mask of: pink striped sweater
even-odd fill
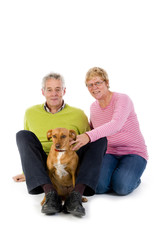
[[[147,148],[142,134],[140,130],[139,124],[136,113],[135,113],[133,104],[131,100],[127,95],[114,92],[111,100],[109,105],[105,108],[101,108],[97,100],[91,105],[90,112],[90,122],[92,130],[87,132],[92,142],[103,137],[107,137],[108,141],[107,153],[111,154],[120,155],[132,154],[136,154],[141,156],[147,160],[148,158]]]

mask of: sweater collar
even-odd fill
[[[51,113],[50,110],[47,105],[47,102],[45,102],[44,105],[44,110],[49,113]],[[64,99],[61,107],[60,107],[56,113],[59,112],[64,109],[65,105],[66,105],[64,101]]]

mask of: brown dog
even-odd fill
[[[76,172],[78,164],[78,156],[75,151],[72,150],[72,146],[70,146],[70,141],[72,140],[76,140],[76,132],[73,130],[69,130],[65,128],[55,128],[57,129],[50,130],[47,132],[47,136],[48,140],[52,138],[53,143],[50,150],[47,160],[47,166],[49,174],[50,179],[58,194],[60,196],[64,199],[68,196],[75,186],[75,182]],[[41,204],[45,203],[45,198],[44,198]],[[82,198],[82,201],[87,201],[87,199]]]

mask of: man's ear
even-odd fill
[[[42,91],[42,95],[45,96],[44,93],[44,88],[42,88],[41,91]]]
[[[47,138],[49,141],[52,137],[52,130],[48,130],[47,134]]]
[[[64,88],[63,91],[63,96],[64,96],[66,92],[66,88]]]
[[[73,130],[69,130],[69,137],[74,140],[76,140],[77,136],[77,133]]]

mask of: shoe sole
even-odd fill
[[[82,217],[85,216],[85,212],[80,212],[76,211],[76,208],[75,210],[65,209],[64,210],[65,213],[69,213],[73,215],[78,217]]]
[[[48,210],[50,209],[46,210],[41,210],[41,212],[47,215],[53,215],[62,211],[63,210],[56,211],[58,210],[52,209]]]

